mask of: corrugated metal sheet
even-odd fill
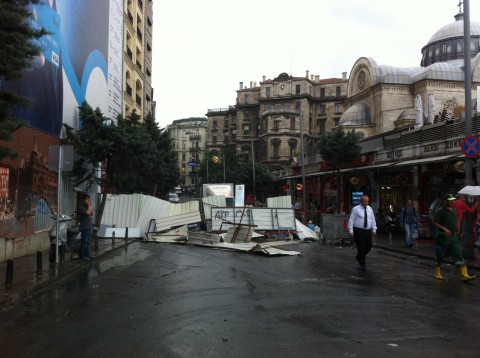
[[[150,196],[141,194],[121,195],[112,195],[108,194],[107,199],[101,224],[108,226],[114,225],[118,228],[122,228],[126,227],[133,228],[140,228],[142,235],[147,232],[149,224],[152,219],[156,219],[179,216],[194,213],[198,213],[195,218],[200,217],[199,210],[199,203],[195,201],[178,204],[173,203]]]
[[[137,227],[140,199],[140,194],[124,195],[114,195],[108,194],[106,203],[103,214],[101,223],[109,226],[124,227]]]
[[[226,200],[225,196],[211,196],[202,199],[203,205],[204,215],[206,220],[211,220],[211,208],[214,207],[226,207]]]
[[[248,225],[255,225],[254,230],[296,230],[294,210],[290,208],[248,208],[214,207],[212,210],[212,216],[211,231],[226,231],[233,225],[228,223]]]
[[[271,198],[267,198],[267,207],[272,208],[292,208],[293,205],[291,195],[286,195],[288,196],[282,196]]]
[[[170,206],[179,205],[177,204],[173,204],[167,201],[163,200],[153,197],[144,195],[142,198],[142,210],[139,215],[137,223],[137,227],[143,228],[142,232],[146,233],[151,219],[156,219],[164,217],[168,215],[168,211]]]

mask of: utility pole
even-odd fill
[[[472,135],[472,109],[471,88],[472,84],[471,61],[470,19],[470,11],[469,0],[463,0],[464,10],[464,65],[465,87],[465,137]],[[465,222],[464,224],[467,229],[465,230],[464,257],[467,259],[474,259],[473,234],[473,218],[471,213],[465,213],[464,215]],[[466,156],[465,159],[465,185],[474,185],[472,173],[473,163],[473,159]]]
[[[303,201],[302,206],[302,210],[306,211],[306,195],[305,178],[304,147],[304,131],[303,118],[301,110],[301,106],[299,107],[300,129],[300,136],[301,158],[301,167],[302,185]]]

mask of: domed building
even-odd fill
[[[420,67],[402,68],[385,65],[378,65],[374,59],[366,57],[358,58],[351,71],[348,86],[347,98],[344,103],[344,110],[338,125],[346,130],[353,128],[358,132],[362,132],[365,138],[398,129],[413,127],[417,128],[444,120],[459,119],[464,108],[465,79],[463,70],[464,60],[464,13],[458,13],[455,17],[455,21],[436,31],[425,46],[421,50],[422,56]],[[476,85],[480,85],[480,23],[471,21],[471,45],[470,51],[472,59],[472,96],[476,97]]]
[[[465,110],[464,33],[464,14],[460,11],[451,22],[434,33],[428,42],[421,50],[420,66],[404,68],[378,64],[373,58],[361,57],[354,63],[348,80],[346,97],[342,102],[343,110],[337,125],[346,131],[354,129],[362,134],[361,154],[357,160],[342,167],[340,178],[336,177],[325,161],[320,160],[320,172],[308,177],[307,191],[312,186],[319,197],[320,207],[325,208],[328,202],[338,202],[338,212],[348,212],[356,203],[354,199],[359,193],[369,195],[374,208],[379,209],[387,205],[398,209],[403,206],[407,198],[412,199],[419,212],[428,218],[427,212],[430,204],[442,192],[458,192],[465,184],[465,157],[462,151],[462,142],[465,138],[465,123],[463,119]],[[470,46],[472,85],[472,107],[476,106],[477,88],[480,84],[480,23],[470,21]],[[472,133],[480,133],[480,120],[476,115],[472,122]],[[428,227],[422,227],[424,236],[428,235]]]

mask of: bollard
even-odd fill
[[[43,270],[42,256],[42,252],[41,251],[37,251],[37,273],[41,273]]]
[[[115,242],[115,231],[113,231],[112,234],[112,244],[116,243]]]
[[[125,234],[125,242],[129,241],[128,240],[128,227],[126,227]]]
[[[93,230],[94,240],[94,249],[98,249],[99,245],[98,247],[98,239],[97,230],[95,229]]]
[[[6,279],[6,285],[7,287],[11,287],[13,282],[13,261],[14,260],[11,259],[7,260],[7,264]]]
[[[393,241],[392,234],[391,232],[387,235],[389,235],[389,246],[392,246],[393,245]]]

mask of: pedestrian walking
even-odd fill
[[[377,227],[374,213],[372,209],[369,205],[369,197],[366,195],[362,195],[360,204],[356,206],[352,209],[348,223],[348,228],[350,236],[354,241],[357,249],[356,259],[361,269],[366,271],[366,256],[372,247],[372,239],[376,234]]]
[[[81,237],[80,260],[88,261],[92,258],[90,254],[90,239],[93,227],[92,220],[93,213],[93,209],[90,195],[86,194],[83,194],[79,205],[77,211],[80,233],[81,231]]]
[[[405,206],[402,208],[400,216],[400,223],[405,232],[406,242],[406,247],[413,248],[415,240],[418,238],[418,229],[419,217],[417,209],[413,205],[413,201],[410,199],[408,199]]]
[[[444,278],[441,272],[441,265],[443,264],[445,257],[451,256],[455,264],[459,269],[462,280],[465,282],[475,279],[476,275],[470,276],[467,271],[467,268],[462,257],[460,249],[460,245],[458,237],[459,231],[459,224],[457,214],[454,205],[456,198],[450,194],[446,194],[444,197],[444,206],[436,212],[434,219],[434,225],[438,228],[438,232],[435,245],[436,262],[435,266],[434,277],[439,280],[443,280]]]
[[[300,197],[298,197],[296,203],[294,204],[294,208],[295,210],[299,210],[303,209],[303,206],[302,201]]]
[[[468,237],[466,233],[467,230],[471,230],[473,236],[473,230],[471,226],[467,224],[467,220],[464,219],[464,215],[466,212],[472,214],[476,213],[479,205],[477,199],[471,208],[466,202],[465,196],[462,194],[457,194],[456,199],[458,199],[454,201],[454,206],[456,210],[457,214],[457,219],[459,227],[459,241],[462,248],[469,244],[467,243]]]

